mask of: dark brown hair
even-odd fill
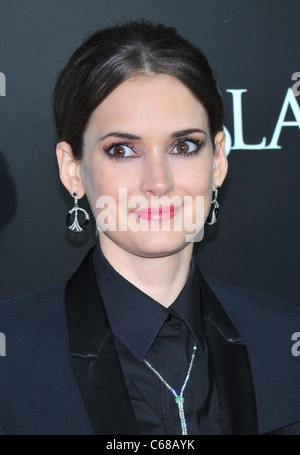
[[[91,115],[97,107],[118,85],[136,75],[164,73],[173,76],[185,84],[206,109],[209,119],[211,137],[223,129],[223,107],[222,100],[210,67],[206,58],[201,51],[179,34],[174,28],[165,26],[161,24],[153,24],[144,20],[138,20],[98,31],[84,41],[80,47],[75,51],[66,65],[59,73],[54,88],[54,112],[58,141],[66,141],[72,146],[74,157],[79,160],[82,158],[82,148],[83,136]]]

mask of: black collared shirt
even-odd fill
[[[109,321],[133,408],[141,434],[164,435],[181,434],[181,426],[178,409],[174,395],[167,387],[143,361],[145,359],[158,371],[161,376],[179,395],[185,380],[190,363],[194,345],[197,347],[194,363],[183,395],[185,416],[188,434],[221,434],[220,413],[216,388],[210,364],[202,323],[200,286],[198,270],[192,259],[189,275],[186,284],[172,305],[166,308],[144,293],[120,275],[108,262],[101,251],[100,246],[96,246],[93,259],[97,282]]]

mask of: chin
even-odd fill
[[[176,253],[180,251],[189,244],[185,241],[185,235],[181,233],[160,232],[152,233],[147,232],[140,236],[140,238],[135,237],[132,241],[122,245],[126,250],[138,256],[145,257],[162,257],[171,255]]]

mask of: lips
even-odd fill
[[[142,219],[149,220],[158,221],[162,221],[174,218],[181,208],[182,207],[176,206],[170,206],[166,207],[152,208],[136,210],[135,215]]]

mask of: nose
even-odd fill
[[[174,182],[173,175],[170,164],[166,157],[156,155],[148,158],[144,163],[141,182],[140,187],[142,193],[147,193],[151,195],[158,196],[162,196],[166,194],[174,189]]]

